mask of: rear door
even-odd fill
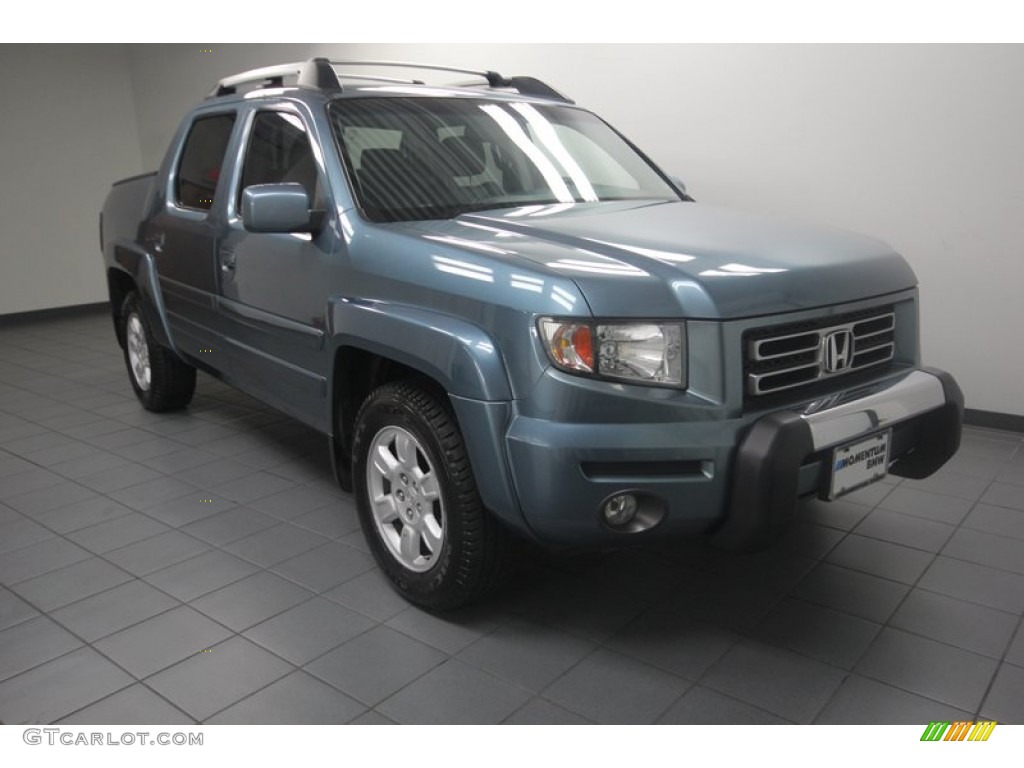
[[[227,332],[235,382],[242,388],[307,423],[325,431],[328,426],[326,335],[328,297],[338,292],[339,261],[345,248],[338,235],[321,152],[316,149],[321,145],[309,114],[288,102],[260,105],[247,115],[239,167],[233,179],[227,219],[217,247],[221,287],[220,311]],[[252,233],[245,230],[240,217],[242,190],[249,185],[296,182],[305,186],[313,208],[326,213],[321,228],[315,233]]]
[[[237,119],[236,111],[221,111],[198,115],[190,125],[170,173],[165,203],[161,211],[151,219],[144,237],[156,261],[161,291],[175,343],[180,350],[199,362],[220,371],[227,371],[228,358],[220,333],[217,307],[218,281],[215,249],[218,233],[222,227],[225,198],[229,191],[221,179],[221,172],[234,136]]]

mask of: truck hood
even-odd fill
[[[903,290],[917,285],[915,275],[904,259],[883,242],[844,231],[696,203],[642,202],[536,206],[466,215],[447,221],[418,222],[415,227],[431,240],[439,240],[477,254],[490,251],[512,261],[526,259],[534,267],[574,280],[596,316],[673,317],[721,319],[780,313],[848,302]]]
[[[733,318],[792,311],[848,302],[912,288],[917,282],[907,262],[885,243],[842,230],[694,203],[633,203],[540,206],[466,215],[447,222],[419,222],[434,230],[443,229],[445,241],[464,241],[479,255],[481,247],[523,259],[576,282],[595,315],[622,316]]]

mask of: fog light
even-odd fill
[[[613,527],[620,527],[626,525],[632,521],[638,511],[638,502],[636,497],[629,493],[615,495],[606,500],[603,506],[603,512],[606,522]]]

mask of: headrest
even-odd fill
[[[441,141],[441,145],[446,154],[445,161],[451,167],[453,176],[475,176],[485,171],[485,161],[483,143],[474,137],[449,135]]]

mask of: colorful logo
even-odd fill
[[[993,721],[982,721],[974,722],[970,721],[942,722],[934,721],[929,723],[920,739],[922,741],[987,741],[997,723]]]

